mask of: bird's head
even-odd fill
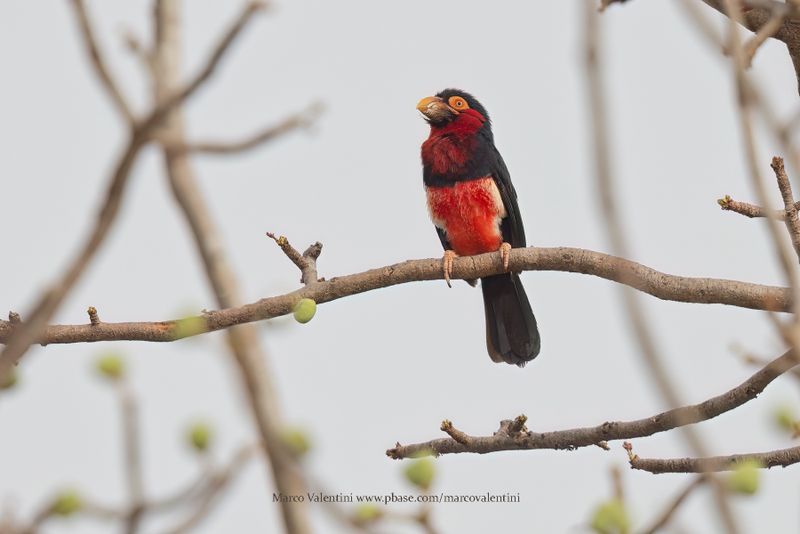
[[[443,128],[450,125],[464,127],[471,129],[480,129],[483,125],[489,126],[489,117],[484,107],[469,93],[456,89],[446,89],[433,96],[425,97],[418,102],[417,108],[432,128]]]

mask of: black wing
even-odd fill
[[[506,211],[506,216],[501,223],[501,232],[504,241],[509,243],[514,248],[519,248],[526,247],[526,238],[521,216],[517,200],[517,194],[511,181],[510,174],[502,157],[496,147],[492,146],[492,156],[494,160],[491,165],[491,173],[500,193],[501,198]]]
[[[451,250],[452,248],[447,237],[446,231],[436,226],[436,230],[444,250]]]

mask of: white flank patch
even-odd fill
[[[505,218],[507,215],[507,213],[504,205],[498,188],[493,178],[491,176],[483,179],[483,184],[489,191],[491,195],[497,210],[499,219]]]

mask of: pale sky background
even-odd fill
[[[493,117],[496,142],[512,173],[530,244],[608,250],[596,206],[584,89],[581,5],[577,0],[536,2],[299,0],[283,2],[251,26],[213,80],[188,106],[189,130],[194,138],[239,137],[321,98],[329,108],[311,134],[295,134],[239,158],[197,158],[195,167],[248,301],[296,289],[299,272],[263,234],[269,230],[287,235],[297,247],[321,240],[320,276],[332,277],[442,252],[426,211],[418,152],[428,128],[413,109],[418,99],[451,85],[475,93]],[[623,315],[616,285],[596,278],[564,273],[529,272],[522,275],[542,332],[543,353],[524,369],[491,363],[485,349],[481,293],[460,282],[450,289],[442,282],[408,284],[324,304],[307,326],[285,318],[260,327],[287,421],[307,427],[315,442],[307,467],[333,491],[386,494],[413,492],[401,475],[404,465],[383,455],[389,446],[440,437],[439,424],[446,417],[469,434],[490,435],[501,420],[525,412],[532,430],[546,431],[649,416],[665,408],[648,377]],[[668,273],[781,283],[763,223],[720,211],[715,198],[755,199],[745,172],[728,64],[695,33],[674,3],[641,1],[613,7],[604,14],[615,162],[634,259]],[[95,377],[91,366],[98,355],[111,350],[125,353],[142,404],[147,495],[158,497],[192,479],[197,465],[180,440],[186,424],[198,417],[214,422],[221,459],[254,436],[251,420],[220,333],[172,344],[118,343],[36,347],[21,364],[21,386],[0,397],[0,500],[26,516],[58,487],[73,486],[102,502],[120,503],[125,495],[117,404],[109,386]],[[0,4],[0,200],[3,242],[0,264],[0,307],[24,312],[41,289],[63,268],[92,222],[111,166],[124,141],[120,122],[87,63],[67,1],[6,0]],[[450,493],[520,492],[522,503],[490,505],[443,504],[435,507],[434,523],[445,534],[517,529],[539,533],[579,532],[594,506],[611,495],[609,467],[622,465],[634,524],[648,524],[688,478],[629,471],[620,441],[611,450],[537,451],[440,457],[434,490]],[[160,320],[214,306],[186,227],[175,207],[156,151],[150,148],[136,166],[122,212],[106,245],[56,317],[57,322],[85,323],[87,305],[95,305],[105,321]],[[731,349],[734,344],[771,359],[783,351],[764,314],[730,307],[668,303],[642,296],[685,402],[698,402],[733,387],[752,374]],[[716,455],[790,447],[792,443],[771,425],[775,406],[798,402],[797,385],[787,377],[770,386],[758,400],[698,427]],[[140,111],[148,101],[149,85],[119,39],[127,28],[149,37],[150,1],[89,2],[113,71]],[[199,530],[205,532],[274,532],[279,520],[261,468],[253,463]],[[746,532],[798,532],[798,466],[764,472],[758,496],[733,499]],[[242,2],[185,1],[187,73],[193,71]],[[754,72],[785,117],[797,106],[796,82],[784,45],[769,41],[756,58]],[[674,522],[690,533],[717,532],[711,498],[701,489]],[[636,452],[647,457],[683,456],[689,452],[675,432],[633,441]],[[49,522],[44,533],[111,532],[109,524],[77,520]],[[313,519],[320,533],[339,530],[317,507]],[[764,173],[775,150],[761,134],[760,159]],[[158,532],[172,521],[146,523],[145,532]],[[386,532],[415,532],[393,525]]]

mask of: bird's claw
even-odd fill
[[[500,245],[499,252],[501,257],[504,270],[507,271],[509,270],[510,254],[512,247],[508,242],[504,242]]]
[[[446,250],[442,258],[443,270],[444,278],[448,286],[448,287],[452,287],[450,277],[452,273],[453,265],[453,259],[458,256],[454,251],[450,250]]]

